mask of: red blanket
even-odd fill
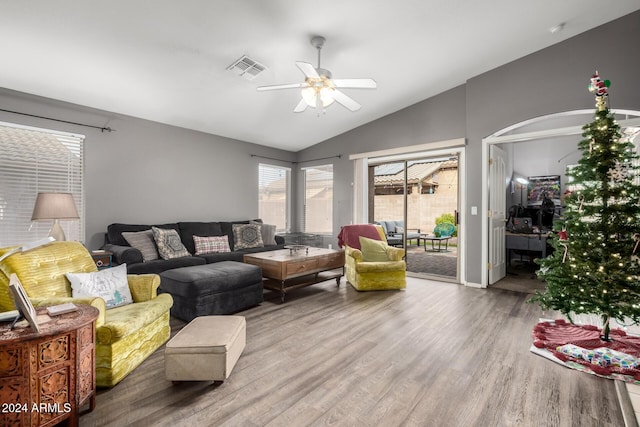
[[[377,227],[371,224],[356,224],[352,225],[347,225],[342,227],[338,237],[338,244],[340,248],[346,245],[352,248],[361,249],[359,238],[360,236],[376,240],[381,240]]]
[[[576,325],[568,323],[561,318],[552,322],[540,322],[533,328],[533,345],[538,348],[545,349],[563,362],[571,361],[578,364],[599,375],[628,381],[624,378],[618,378],[612,375],[618,374],[632,377],[636,381],[640,381],[640,367],[602,366],[577,357],[575,355],[562,353],[559,348],[567,344],[572,344],[580,348],[588,350],[603,348],[608,348],[636,359],[640,359],[640,337],[627,335],[625,331],[618,329],[610,329],[610,342],[600,340],[601,331],[598,327],[591,325]]]

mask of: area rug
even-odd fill
[[[533,343],[531,351],[548,359],[573,369],[606,378],[615,379],[640,385],[640,336],[628,335],[623,329],[611,329],[609,336],[611,341],[607,342],[600,340],[601,331],[598,327],[590,325],[578,325],[569,323],[563,319],[551,320],[540,319],[539,323],[533,329]]]
[[[434,253],[429,251],[425,251],[421,245],[417,247],[410,247],[407,254],[407,271],[411,272],[437,275],[456,278],[457,274],[457,251],[451,250],[450,252]]]

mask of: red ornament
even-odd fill
[[[562,230],[558,232],[559,240],[565,241],[568,240],[568,235],[566,230]]]

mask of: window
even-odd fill
[[[84,241],[83,146],[85,136],[20,126],[0,122],[0,247],[22,244],[46,237],[52,225],[52,221],[31,222],[31,217],[38,192],[67,192],[73,194],[80,220],[60,221],[68,240]]]
[[[322,165],[313,167],[303,168],[304,176],[304,193],[305,197],[304,208],[304,219],[303,228],[304,232],[319,234],[331,235],[333,231],[333,165]]]
[[[291,172],[290,168],[276,166],[264,164],[259,164],[259,216],[265,224],[271,224],[276,225],[276,231],[281,232],[288,232],[290,229],[290,212]]]

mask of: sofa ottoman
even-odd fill
[[[259,304],[263,301],[262,271],[259,267],[234,261],[222,261],[217,263],[177,268],[160,273],[161,282],[158,293],[168,293],[173,297],[174,303],[171,309],[171,315],[188,322],[199,316],[232,314]]]
[[[223,381],[228,378],[246,345],[246,319],[242,316],[205,316],[196,318],[175,335],[165,346],[165,373],[167,379],[175,382],[186,381]]]

